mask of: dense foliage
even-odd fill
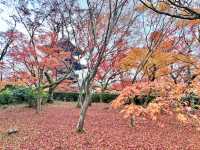
[[[100,102],[109,103],[115,99],[118,95],[119,94],[103,93],[93,93],[91,96],[92,102]],[[79,93],[61,93],[55,92],[54,95],[54,99],[58,100],[67,101],[72,101],[77,102],[79,97]]]
[[[195,94],[194,92],[190,92],[190,93],[184,95],[181,99],[181,100],[183,104],[183,105],[188,106],[190,106],[195,109],[200,109],[200,99],[199,95]]]
[[[8,86],[0,92],[0,105],[17,104],[22,103],[26,103],[31,107],[36,106],[36,102],[38,95],[34,89],[27,87],[19,86]],[[43,100],[43,103],[45,103],[47,99],[47,95],[46,92],[42,92],[40,95],[40,96]]]
[[[191,112],[194,112],[193,108],[198,108],[199,106],[199,96],[200,96],[198,84],[194,81],[191,85],[180,84],[176,84],[173,82],[169,80],[163,78],[162,80],[151,82],[138,82],[129,87],[125,88],[122,92],[117,99],[112,102],[112,106],[115,108],[120,109],[122,113],[124,113],[125,117],[133,118],[142,117],[154,120],[156,120],[161,116],[164,114],[168,114],[171,115],[173,114],[177,116],[177,120],[183,123],[195,123],[196,127],[200,125],[200,121],[198,117],[194,114]],[[140,97],[144,95],[150,95],[152,94],[152,92],[155,97],[155,99],[147,105],[140,106],[138,105],[133,101],[130,102],[130,99],[134,99],[136,97]],[[191,94],[192,92],[196,92],[196,94]],[[189,93],[189,96],[184,94]]]

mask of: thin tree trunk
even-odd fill
[[[40,113],[42,108],[41,107],[41,100],[42,102],[40,95],[37,99],[37,105],[36,112],[39,113]]]
[[[90,86],[86,87],[86,93],[85,94],[87,95],[85,95],[83,104],[81,108],[80,113],[79,119],[77,125],[76,131],[81,133],[81,132],[85,131],[84,130],[83,126],[84,128],[84,122],[87,110],[91,102],[90,91],[89,92],[89,87]]]
[[[83,81],[80,87],[80,90],[77,104],[76,105],[77,108],[81,108],[83,104],[84,100],[84,96],[85,92],[84,91],[85,81]]]
[[[77,126],[77,132],[83,132],[84,131],[83,126],[84,128],[84,122],[86,114],[90,101],[89,102],[88,97],[86,97],[83,105],[81,109],[79,118]]]
[[[81,108],[83,104],[84,95],[83,95],[82,91],[80,91],[77,104],[76,105],[77,108]]]
[[[100,103],[103,103],[103,97],[104,89],[101,88],[100,99]]]
[[[54,102],[53,97],[54,88],[53,87],[49,87],[48,94],[47,104],[48,103],[53,103]]]
[[[40,113],[42,109],[41,103],[42,103],[41,95],[41,91],[40,86],[37,90],[37,95],[38,93],[37,97],[36,108],[36,113]]]

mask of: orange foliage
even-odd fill
[[[159,31],[155,31],[151,33],[150,37],[150,41],[152,41],[156,42],[160,40],[162,40],[163,34],[163,33]]]
[[[67,62],[63,61],[67,58],[71,58],[71,54],[69,51],[65,51],[61,48],[59,47],[57,39],[57,34],[53,33],[46,33],[48,34],[41,35],[34,37],[35,41],[35,49],[28,41],[27,43],[23,43],[24,47],[22,48],[20,47],[14,50],[10,54],[14,61],[15,61],[21,65],[23,65],[26,69],[25,71],[21,71],[17,72],[15,78],[16,80],[20,80],[26,84],[31,85],[29,84],[33,85],[40,82],[45,83],[46,81],[43,74],[45,71],[50,72],[52,78],[56,77],[55,76],[56,69],[62,68],[66,68]]]
[[[170,5],[165,2],[159,2],[158,7],[159,10],[162,11],[168,11],[170,9]]]
[[[197,20],[177,20],[176,24],[177,28],[181,29],[182,28],[187,27],[198,26],[200,23],[200,19],[195,19]]]
[[[124,114],[124,117],[133,117],[131,116],[139,117],[143,117],[155,120],[163,113],[172,114],[177,114],[177,120],[181,122],[185,123],[189,122],[196,117],[195,115],[192,117],[186,113],[185,114],[185,109],[180,100],[183,95],[188,91],[194,90],[194,88],[198,88],[199,90],[199,85],[198,87],[193,85],[190,88],[184,84],[175,84],[171,81],[166,78],[161,79],[163,80],[159,80],[152,82],[138,82],[124,89],[118,97],[112,103],[112,107],[116,109],[120,109],[122,111],[120,112]],[[150,93],[156,96],[156,98],[146,106],[137,105],[130,101],[132,99],[137,96],[147,95]],[[198,120],[198,118],[195,119]]]
[[[142,12],[146,11],[148,8],[142,4],[138,4],[140,5],[137,5],[135,9],[136,11],[141,13]]]
[[[174,52],[168,51],[173,44],[173,41],[166,39],[168,40],[162,43],[151,53],[150,57],[147,58],[147,54],[148,55],[150,51],[146,48],[134,48],[130,49],[130,50],[125,57],[122,58],[119,62],[119,68],[123,70],[137,69],[142,63],[145,59],[147,59],[146,63],[142,66],[142,70],[145,75],[147,75],[150,70],[154,67],[155,67],[155,78],[160,77],[164,75],[168,75],[171,71],[170,67],[169,66],[176,63],[188,65],[191,65],[195,63],[196,61],[195,57],[189,56],[190,55],[187,56],[183,54],[178,54]],[[167,44],[165,43],[170,42]]]
[[[4,80],[0,81],[0,91],[5,88],[6,85],[11,85],[16,86],[14,85],[20,86],[25,85],[23,81],[19,80],[14,80],[10,79],[8,82],[8,80]]]

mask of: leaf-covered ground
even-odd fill
[[[117,150],[121,149],[125,150],[142,149],[170,149],[172,150],[177,149],[196,150],[200,150],[200,131],[197,131],[196,128],[191,125],[184,125],[176,122],[173,116],[165,116],[156,123],[148,120],[138,120],[135,128],[130,128],[128,120],[124,119],[117,111],[111,109],[108,104],[94,104],[89,109],[85,123],[86,133],[82,134],[76,133],[74,129],[78,119],[79,113],[79,109],[74,107],[74,105],[70,103],[56,103],[56,104],[44,106],[41,114],[36,114],[35,110],[25,107],[16,107],[4,109],[0,108],[0,149],[11,150],[75,150],[73,149],[82,150]],[[5,134],[9,128],[13,128],[14,127],[20,131],[15,134],[9,135]]]

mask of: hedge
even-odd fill
[[[7,86],[6,88],[1,91],[0,92],[0,105],[18,104],[23,103],[27,103],[31,107],[36,105],[37,94],[34,89],[27,87],[20,86],[16,87],[12,86]],[[44,104],[47,100],[47,93],[43,92],[42,91],[41,96],[43,100],[43,102]]]
[[[79,93],[72,93],[74,92],[66,93],[56,92],[53,94],[53,98],[56,100],[67,101],[77,101],[79,96]]]
[[[102,98],[102,102],[106,103],[110,103],[112,101],[117,98],[118,94],[106,93],[94,93],[96,94],[92,94],[92,102],[101,102],[101,98]]]
[[[93,95],[92,93],[91,99],[92,97],[92,102],[101,102],[101,98],[102,98],[102,102],[107,103],[108,103],[115,99],[118,95],[119,94],[103,93],[94,93]],[[54,98],[55,100],[66,101],[74,101],[74,102],[78,101],[79,93],[75,93],[71,92],[67,93],[55,92],[54,94]]]

